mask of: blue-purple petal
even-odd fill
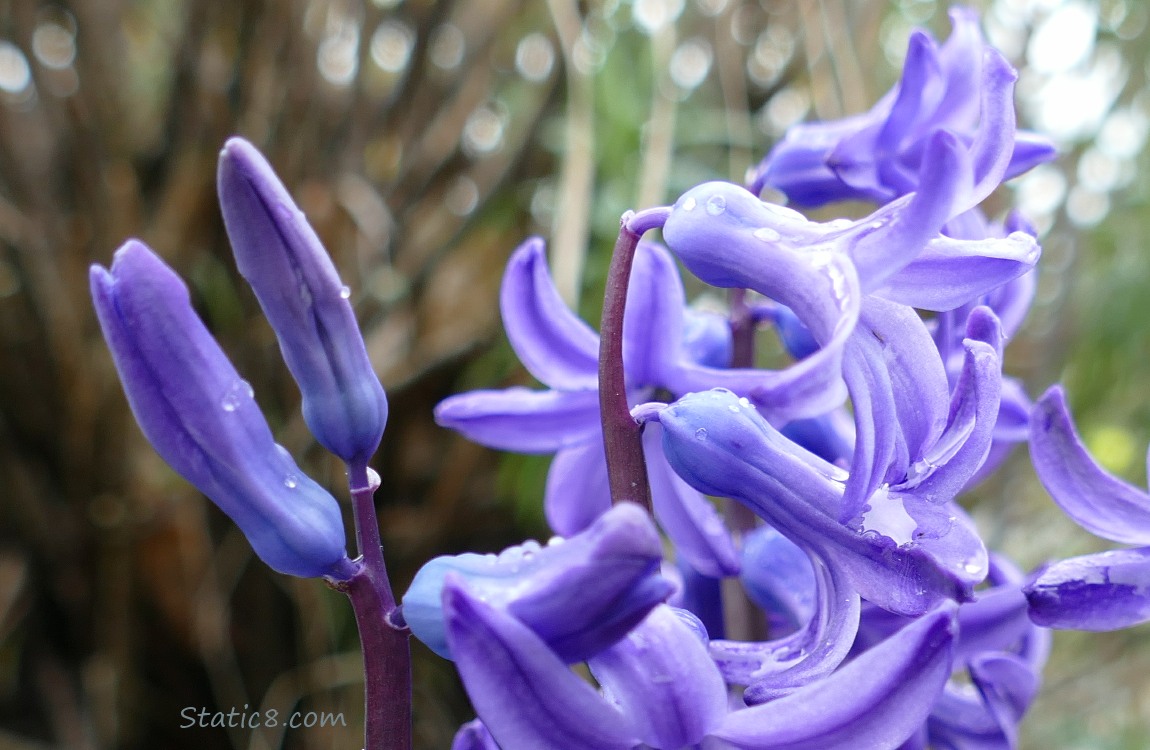
[[[505,332],[521,362],[539,381],[551,388],[562,390],[596,389],[597,384],[599,336],[566,305],[555,286],[547,263],[544,244],[540,238],[534,237],[524,242],[512,255],[505,271],[500,296],[500,305]]]
[[[926,615],[846,665],[829,677],[772,702],[731,712],[713,736],[718,742],[704,748],[737,748],[741,750],[856,750],[863,748],[893,750],[910,737],[926,719],[949,674],[956,627],[952,608],[945,608]]]
[[[1150,547],[1108,551],[1059,561],[1046,568],[1035,580],[1023,588],[1029,603],[1031,621],[1046,627],[1092,631],[1109,631],[1128,627],[1150,621]]]
[[[435,410],[435,419],[439,425],[456,430],[471,440],[491,448],[528,453],[548,453],[597,441],[600,435],[598,391],[594,390],[572,391],[543,391],[515,387],[502,390],[480,390],[452,396],[439,403]]]
[[[737,575],[740,569],[740,560],[730,533],[716,508],[696,490],[681,479],[668,464],[661,448],[661,429],[657,423],[647,424],[642,438],[644,445],[654,513],[660,526],[674,544],[677,554],[703,575],[715,578]]]
[[[642,742],[654,748],[680,748],[693,746],[720,724],[727,712],[727,691],[722,676],[709,656],[706,644],[698,635],[701,625],[688,624],[685,618],[695,619],[689,613],[660,605],[624,639],[589,660],[588,666],[609,700],[630,718]]]
[[[629,720],[570,669],[533,631],[513,616],[495,608],[469,594],[461,581],[448,579],[444,589],[443,602],[449,644],[463,684],[481,720],[501,747],[540,750],[632,750],[639,740]]]
[[[506,550],[498,556],[472,554],[436,557],[421,568],[403,599],[404,618],[418,638],[442,656],[458,659],[458,654],[447,649],[450,639],[445,629],[441,602],[445,581],[453,575],[467,582],[468,590],[492,606],[507,610],[545,641],[556,655],[570,663],[582,661],[617,641],[673,592],[673,585],[659,575],[663,552],[658,534],[648,515],[635,505],[617,505],[583,533],[544,548],[532,542]]]
[[[1150,494],[1115,477],[1098,465],[1088,453],[1076,431],[1062,388],[1054,385],[1035,404],[1030,424],[1030,446],[1031,458],[1038,477],[1053,499],[1070,518],[1091,533],[1116,542],[1128,544],[1150,544]]]

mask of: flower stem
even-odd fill
[[[411,750],[411,692],[412,686],[409,638],[410,632],[397,608],[385,567],[373,497],[379,477],[369,476],[367,466],[349,466],[349,476],[360,558],[358,571],[347,581],[338,586],[351,600],[363,652],[365,683],[365,750]]]
[[[602,428],[612,502],[616,504],[628,501],[638,503],[650,512],[652,508],[646,466],[641,438],[642,426],[631,416],[626,387],[623,359],[623,327],[626,299],[634,256],[640,238],[646,230],[662,225],[669,209],[652,209],[638,214],[628,211],[621,219],[619,233],[608,271],[600,329],[600,345],[598,379]]]

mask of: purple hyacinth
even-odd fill
[[[1015,131],[1011,101],[1013,81],[998,73],[1007,63],[981,36],[976,12],[965,8],[951,8],[953,33],[941,47],[921,28],[911,33],[901,81],[867,113],[833,121],[794,125],[749,177],[752,191],[758,194],[766,184],[783,192],[793,204],[812,207],[843,200],[866,200],[882,204],[921,188],[924,173],[921,169],[930,140],[939,132],[950,132],[972,152],[978,193],[985,197],[1000,179],[1008,179],[1056,156],[1051,141],[1028,131]],[[997,179],[983,179],[997,169],[1002,170]]]

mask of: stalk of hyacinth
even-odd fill
[[[241,270],[251,283],[279,339],[281,350],[303,393],[305,419],[319,441],[348,463],[361,559],[349,560],[338,502],[299,470],[287,452],[275,443],[251,391],[192,310],[184,283],[143,244],[132,240],[119,250],[110,271],[93,266],[91,277],[93,301],[131,406],[147,437],[169,464],[206,494],[236,522],[262,559],[277,571],[304,576],[324,576],[351,599],[364,651],[367,750],[411,750],[409,632],[398,615],[384,563],[372,496],[379,483],[366,463],[379,444],[386,419],[386,398],[368,360],[363,340],[331,260],[263,157],[246,140],[231,139],[220,156],[220,199]]]

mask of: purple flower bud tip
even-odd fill
[[[556,539],[546,546],[530,541],[495,555],[467,554],[435,558],[420,569],[403,599],[403,614],[413,633],[438,654],[450,659],[442,602],[445,583],[449,576],[459,576],[471,593],[497,608],[507,610],[544,640],[562,658],[570,663],[584,660],[620,639],[656,605],[673,594],[674,585],[659,575],[662,558],[662,544],[651,520],[642,509],[630,503],[614,506],[586,530],[566,540]]]
[[[192,308],[185,285],[167,265],[143,244],[132,239],[117,251],[111,271],[94,265],[91,270],[91,290],[98,317],[133,412],[147,438],[167,463],[214,501],[242,530],[259,556],[277,571],[304,577],[330,576],[343,579],[350,573],[341,514],[336,500],[304,474],[284,449],[276,444],[248,385],[239,375]]]
[[[285,360],[302,393],[304,419],[320,443],[350,464],[365,465],[381,440],[387,416],[387,399],[372,367],[348,297],[349,289],[343,285],[321,242],[263,156],[246,140],[232,137],[219,155],[218,190],[223,216],[241,274],[249,281],[277,337]]]

